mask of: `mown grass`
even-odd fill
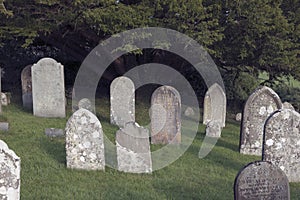
[[[92,171],[72,170],[66,168],[65,142],[63,138],[50,138],[44,135],[45,128],[64,128],[68,118],[62,119],[50,119],[35,117],[29,112],[25,111],[19,106],[15,104],[3,108],[4,115],[8,120],[10,124],[10,130],[7,132],[0,132],[0,139],[4,140],[21,158],[21,199],[29,200],[36,199],[123,199],[197,199],[222,200],[233,199],[233,186],[236,175],[241,168],[251,161],[259,160],[261,158],[254,156],[247,156],[239,154],[238,150],[239,138],[239,123],[229,119],[226,128],[222,131],[222,136],[208,156],[202,159],[198,159],[198,153],[204,138],[204,126],[200,124],[198,132],[192,144],[184,154],[184,155],[170,165],[160,170],[154,171],[151,175],[147,174],[131,174],[119,172],[117,170],[107,167],[105,171]],[[97,100],[97,115],[101,121],[104,132],[109,139],[114,143],[114,134],[118,128],[109,124],[109,101],[106,99]],[[148,110],[149,106],[143,103],[137,103],[136,108],[136,119],[140,124],[145,125],[149,124]],[[299,199],[300,195],[300,184],[291,184],[291,199]],[[72,114],[68,106],[68,117]],[[156,149],[160,146],[152,146],[152,149]]]

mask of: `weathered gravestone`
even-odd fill
[[[66,101],[65,97],[64,74],[63,65],[50,58],[44,58],[40,60],[39,59],[38,63],[33,65],[31,69],[32,71],[32,86],[33,108],[33,112],[35,116],[44,117],[65,117],[65,101]]]
[[[23,107],[29,110],[32,110],[33,105],[32,94],[32,84],[31,69],[32,65],[28,65],[22,70],[21,75],[22,91],[22,95]]]
[[[89,111],[85,109],[79,109],[71,116],[67,123],[65,131],[66,137],[66,153],[67,167],[70,168],[90,170],[105,170],[105,165],[104,144],[102,127],[100,122],[94,114]]]
[[[235,117],[235,120],[239,122],[242,120],[242,113],[237,113]]]
[[[152,165],[150,148],[149,137],[149,131],[145,128],[141,127],[134,122],[130,122],[126,123],[125,127],[118,130],[116,134],[117,159],[118,163],[118,170],[121,171],[135,173],[152,173]]]
[[[276,166],[269,162],[259,161],[248,164],[245,168],[240,171],[235,181],[234,192],[235,200],[290,200],[289,184],[288,180],[286,176],[282,170]]]
[[[0,140],[0,199],[11,200],[16,200],[20,199],[20,172],[21,168],[20,164],[21,160],[20,159],[15,153],[15,152],[9,149],[6,143]]]
[[[91,101],[87,98],[85,98],[81,99],[78,103],[78,109],[83,108],[88,110],[93,113],[95,113],[95,109],[92,105]]]
[[[1,92],[1,104],[4,106],[8,106],[8,105],[10,102],[10,100],[6,94],[6,93]]]
[[[282,108],[287,109],[295,110],[295,109],[292,104],[291,104],[288,102],[284,102]]]
[[[264,137],[264,141],[263,160],[272,162],[275,165],[280,167],[284,171],[288,178],[290,182],[300,182],[300,114],[293,110],[287,109],[283,109],[274,113],[267,121],[265,125]]]
[[[270,115],[270,114],[279,109],[283,107],[279,96],[270,88],[265,86],[257,89],[251,94],[246,103],[244,108],[242,125],[241,129],[240,144],[240,153],[245,154],[253,155],[257,155],[262,156],[263,131],[264,125],[266,120]]]
[[[151,120],[151,144],[158,144],[181,143],[181,98],[179,92],[174,88],[170,86],[161,86],[154,91],[151,98],[151,112],[150,116]]]
[[[62,137],[66,134],[64,134],[64,130],[63,129],[51,128],[46,128],[45,130],[45,134],[50,137]]]
[[[112,81],[110,88],[110,118],[111,124],[114,124],[119,126],[120,127],[124,127],[127,122],[131,122],[135,121],[135,88],[134,84],[131,79],[123,76],[117,78]]]

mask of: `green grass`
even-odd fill
[[[66,168],[65,141],[61,138],[50,138],[44,135],[45,128],[64,128],[68,118],[62,119],[50,119],[34,117],[31,113],[27,112],[17,105],[12,105],[3,108],[4,115],[8,120],[10,124],[10,130],[7,132],[0,132],[0,139],[4,140],[21,158],[21,200],[44,199],[86,199],[90,200],[95,199],[188,199],[230,200],[233,199],[233,186],[235,177],[240,169],[251,161],[259,160],[259,157],[242,155],[238,153],[239,135],[239,124],[229,119],[222,133],[222,137],[209,155],[203,159],[198,159],[198,153],[204,137],[204,126],[200,125],[198,133],[192,144],[188,149],[183,156],[170,165],[149,175],[128,174],[120,172],[107,166],[105,171],[93,171],[71,170]],[[97,115],[100,119],[103,127],[104,132],[111,141],[114,142],[114,135],[117,127],[109,124],[109,102],[107,99],[97,100]],[[138,122],[143,125],[149,124],[148,110],[149,106],[142,103],[137,103],[136,108],[136,117]],[[299,199],[300,195],[300,184],[290,184],[291,188],[291,199]],[[160,146],[152,146],[152,149],[156,149]],[[71,115],[69,107],[68,112],[68,117]]]

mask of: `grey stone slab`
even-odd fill
[[[9,129],[9,123],[7,122],[0,122],[0,130],[3,131],[8,131]]]
[[[62,65],[51,58],[44,58],[40,60],[39,59],[38,63],[33,65],[31,69],[32,71],[32,86],[33,108],[33,112],[35,116],[44,117],[58,117],[65,118],[65,102],[66,100],[65,95],[64,74],[63,65]]]
[[[151,120],[151,144],[162,144],[177,143],[177,144],[181,142],[181,98],[179,92],[174,88],[170,86],[161,86],[154,91],[151,98],[151,112],[150,116]]]
[[[67,167],[69,168],[89,170],[105,170],[105,164],[104,143],[102,127],[100,122],[94,114],[89,111],[85,109],[79,109],[71,116],[67,123],[65,131],[66,133],[66,153]]]
[[[120,127],[124,127],[127,122],[134,122],[135,120],[135,88],[134,84],[131,79],[123,76],[117,78],[112,81],[110,88],[110,118],[111,124],[114,124]]]
[[[19,200],[20,198],[20,182],[21,160],[15,153],[15,152],[10,149],[9,148],[6,143],[1,140],[0,141],[0,199],[11,200]]]
[[[283,170],[287,176],[290,182],[300,182],[300,114],[294,110],[286,109],[282,109],[273,114],[267,121],[265,126],[264,139],[264,143],[263,160],[269,161]]]
[[[290,198],[289,183],[287,178],[283,171],[275,165],[269,162],[258,161],[249,164],[239,172],[238,176],[236,177],[234,189],[235,200],[289,200]]]
[[[31,69],[32,65],[28,65],[22,70],[21,75],[22,91],[22,95],[23,107],[29,110],[32,110],[33,106],[32,93],[32,84]]]
[[[220,124],[222,128],[225,127],[226,113],[226,96],[222,88],[216,83],[215,82],[208,90],[205,95],[204,102],[203,122],[203,124],[207,125],[208,123],[209,122],[214,120],[215,121],[221,122],[221,124]]]
[[[241,130],[240,141],[240,153],[244,154],[253,155],[257,155],[262,156],[263,130],[265,122],[270,115],[275,111],[282,108],[282,104],[279,97],[271,88],[264,86],[265,87],[260,87],[253,92],[248,99],[244,107],[243,118]]]
[[[118,165],[118,170],[121,171],[133,173],[152,173],[152,165],[150,148],[149,137],[149,131],[146,129],[133,122],[128,122],[130,123],[126,123],[125,127],[118,130],[116,134],[117,157]]]
[[[45,134],[50,137],[61,137],[65,136],[65,133],[63,129],[51,128],[46,128],[45,130]]]

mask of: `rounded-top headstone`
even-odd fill
[[[264,141],[263,160],[269,161],[278,166],[284,171],[288,178],[290,182],[300,182],[300,114],[294,110],[288,109],[281,109],[270,116],[265,125],[264,136]]]
[[[257,161],[258,162],[253,162],[249,164],[239,172],[235,180],[234,188],[234,192],[235,200],[258,200],[262,199],[275,200],[289,200],[290,198],[289,183],[287,178],[283,171],[275,165],[269,162]]]
[[[240,143],[240,153],[245,154],[262,156],[263,131],[264,125],[268,117],[275,111],[282,108],[282,103],[278,95],[269,87],[264,86],[258,88],[251,94],[246,103],[244,108],[242,126],[241,130]]]
[[[88,98],[85,98],[81,99],[78,103],[78,109],[83,108],[88,110],[93,113],[95,113],[95,109],[92,105],[92,103]]]
[[[114,124],[120,127],[124,127],[126,123],[135,121],[135,88],[134,84],[131,79],[128,78],[124,76],[122,76],[113,80],[110,87],[110,118],[111,124]]]

